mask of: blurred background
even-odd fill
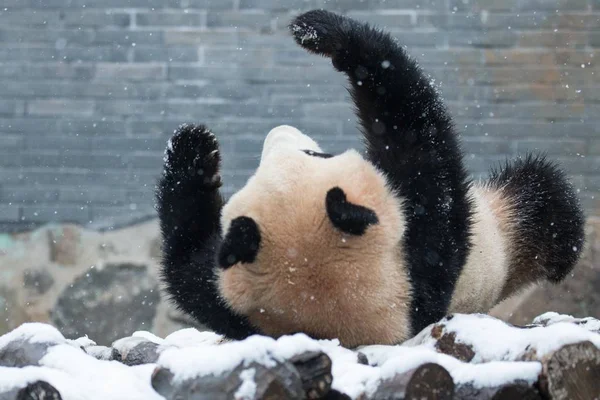
[[[582,316],[600,316],[600,256],[597,235],[600,203],[600,0],[84,0],[0,0],[0,334],[30,320],[52,322],[68,336],[87,335],[103,344],[142,328],[162,335],[193,323],[162,300],[156,272],[160,254],[160,242],[154,209],[154,185],[162,167],[163,150],[174,129],[183,122],[204,123],[213,129],[221,142],[226,195],[238,190],[257,166],[264,137],[271,128],[285,122],[316,138],[324,149],[334,152],[361,145],[343,77],[324,59],[305,53],[291,40],[286,27],[291,17],[303,10],[322,7],[372,23],[393,33],[434,79],[454,116],[473,177],[484,177],[490,165],[533,149],[547,152],[567,169],[589,216],[586,256],[574,274],[561,286],[532,290],[496,309],[495,315],[522,324],[541,312],[552,310]]]

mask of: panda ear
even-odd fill
[[[234,219],[231,223],[229,229],[222,242],[218,255],[218,262],[220,267],[224,269],[228,268],[238,263],[251,263],[255,261],[260,246],[261,238],[260,232],[255,221],[249,217],[243,216]]]
[[[347,201],[345,192],[340,187],[334,187],[328,191],[326,198],[326,207],[327,213],[333,225],[338,229],[346,233],[359,236],[364,234],[367,228],[371,225],[379,223],[376,213],[372,210],[363,206],[353,204]]]

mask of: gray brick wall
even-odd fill
[[[342,76],[334,72],[326,60],[306,54],[293,43],[285,28],[291,16],[299,11],[321,6],[366,20],[392,31],[442,86],[442,93],[454,113],[468,156],[469,167],[476,176],[484,174],[492,163],[532,148],[547,151],[567,167],[590,213],[600,212],[600,0],[72,0],[0,0],[0,230],[20,229],[47,222],[66,221],[106,226],[153,213],[153,187],[161,167],[163,146],[175,127],[183,122],[206,122],[218,135],[223,146],[226,190],[229,194],[240,187],[257,164],[264,135],[279,123],[293,124],[320,140],[325,148],[337,151],[360,144]]]

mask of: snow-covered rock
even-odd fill
[[[14,400],[29,394],[29,398],[74,400],[83,399],[172,399],[179,398],[242,399],[285,398],[370,399],[424,397],[470,399],[510,398],[515,396],[531,398],[593,398],[600,395],[600,346],[599,321],[592,318],[580,319],[548,312],[535,319],[530,326],[516,327],[485,315],[452,315],[428,327],[411,340],[396,346],[365,346],[358,349],[345,349],[335,340],[314,340],[303,334],[274,338],[254,336],[242,341],[229,341],[216,334],[189,329],[180,330],[163,339],[143,330],[116,341],[109,347],[96,345],[92,338],[66,339],[54,326],[38,323],[27,323],[0,337],[0,399]],[[567,372],[571,379],[562,379]]]

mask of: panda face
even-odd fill
[[[300,148],[276,137],[267,137],[260,166],[244,188],[237,192],[224,207],[222,215],[223,241],[219,254],[218,284],[221,295],[233,310],[248,317],[252,323],[268,335],[277,336],[302,330],[318,337],[337,337],[346,344],[367,343],[371,334],[379,343],[389,330],[390,342],[396,341],[403,330],[392,324],[404,324],[404,329],[409,326],[403,317],[408,315],[409,285],[399,259],[403,222],[400,203],[388,188],[384,177],[355,151],[351,150],[336,156],[325,155],[311,139],[296,132],[290,137],[299,143]],[[347,315],[362,316],[354,319],[352,328],[344,319]],[[396,283],[389,285],[390,278]]]

